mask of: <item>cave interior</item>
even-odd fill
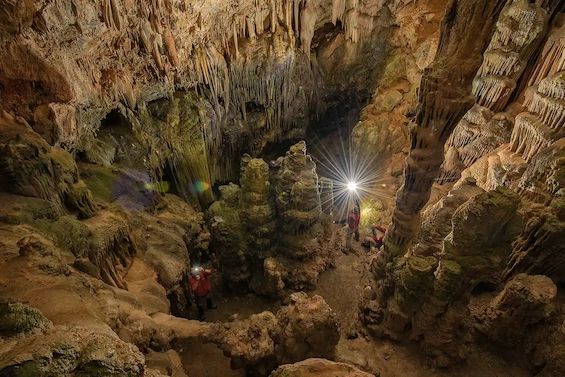
[[[337,377],[404,376],[565,377],[565,0],[151,0],[0,0],[0,377],[84,377],[89,376],[174,377]],[[358,226],[348,221],[357,200],[360,205]]]

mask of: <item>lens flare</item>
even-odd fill
[[[210,186],[208,183],[201,181],[196,181],[193,183],[195,191],[200,194],[204,193],[206,190],[210,188]]]
[[[358,201],[363,209],[363,203],[368,201],[375,200],[382,202],[390,201],[393,197],[389,185],[390,176],[387,170],[387,166],[378,160],[379,154],[362,150],[354,151],[354,145],[351,138],[353,131],[352,127],[340,127],[336,130],[331,132],[331,136],[326,133],[322,135],[312,134],[313,140],[310,146],[310,154],[315,163],[318,175],[331,179],[333,183],[333,198],[326,199],[327,203],[321,205],[331,204],[334,218],[342,220]]]

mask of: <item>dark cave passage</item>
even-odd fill
[[[353,202],[353,196],[343,195],[343,185],[347,184],[345,177],[352,181],[355,174],[355,167],[359,165],[354,154],[351,137],[352,131],[359,120],[363,107],[367,104],[368,97],[366,93],[346,91],[348,92],[335,92],[327,99],[328,107],[321,117],[310,125],[304,138],[306,144],[307,152],[316,164],[316,171],[319,177],[325,177],[331,179],[334,183],[334,215],[336,220],[345,216],[347,209]],[[301,139],[288,139],[277,143],[269,142],[264,148],[260,156],[267,162],[275,160],[279,157],[284,156],[291,146]]]

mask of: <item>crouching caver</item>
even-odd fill
[[[191,272],[192,277],[189,282],[192,291],[194,295],[197,308],[198,308],[199,318],[200,321],[206,321],[205,308],[206,304],[208,309],[216,309],[217,307],[212,301],[210,293],[211,289],[211,283],[208,278],[212,273],[212,271],[208,269],[197,268],[193,268]]]

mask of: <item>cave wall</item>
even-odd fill
[[[562,116],[561,74],[563,61],[562,36],[563,25],[562,2],[530,2],[517,0],[507,2],[473,83],[472,92],[476,104],[463,117],[446,145],[442,175],[429,174],[440,183],[458,180],[450,193],[424,212],[424,221],[398,210],[414,200],[427,200],[419,174],[430,173],[430,169],[417,170],[408,158],[405,167],[405,184],[417,185],[414,197],[397,198],[397,212],[393,216],[393,226],[411,224],[419,235],[414,246],[405,254],[406,248],[396,249],[398,243],[389,227],[385,248],[372,261],[373,280],[360,307],[362,320],[373,335],[400,340],[416,340],[440,367],[450,365],[453,361],[467,358],[467,344],[483,336],[512,353],[523,366],[543,375],[560,375],[564,367],[562,362],[554,363],[541,356],[540,349],[549,349],[540,334],[555,334],[549,342],[553,344],[562,337],[561,311],[553,312],[556,286],[564,280],[561,237],[563,233]],[[428,163],[437,152],[427,144],[430,139],[418,139],[418,133],[423,131],[419,124],[411,132],[411,155]],[[510,314],[499,308],[500,302],[515,286],[522,293],[512,298]],[[482,286],[501,293],[488,304],[474,288]],[[423,79],[420,99],[426,103],[445,87],[428,92]],[[538,300],[538,310],[522,314],[520,308]],[[451,131],[443,130],[431,136],[432,140],[445,140]],[[479,186],[462,193],[461,188],[470,184]],[[536,335],[526,336],[515,327]],[[546,297],[541,291],[547,288],[550,293]],[[488,315],[476,315],[483,309]],[[441,129],[434,120],[434,130]],[[430,121],[418,116],[417,121]],[[474,237],[470,244],[465,237]],[[562,308],[562,299],[556,304]]]

